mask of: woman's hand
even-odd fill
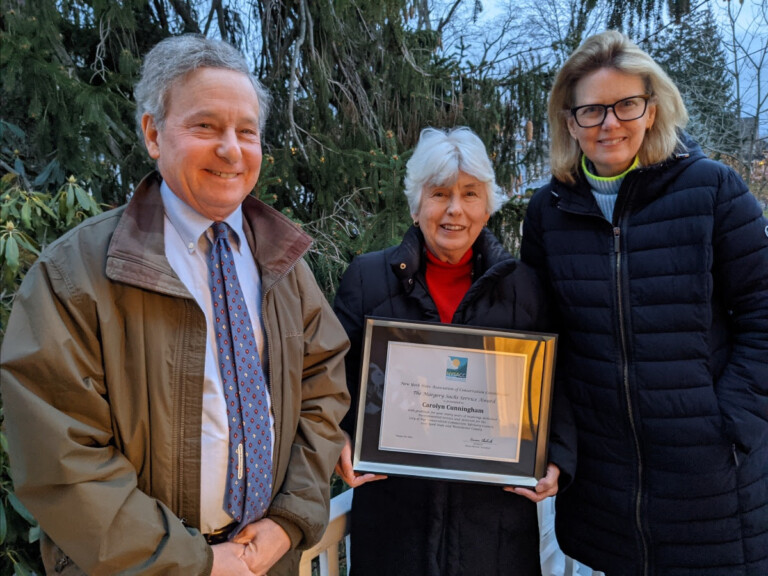
[[[353,471],[352,462],[352,448],[350,436],[344,432],[345,439],[345,443],[338,461],[335,468],[336,473],[343,479],[345,483],[354,488],[371,481],[386,479],[388,476],[369,473],[365,474],[358,474]]]
[[[558,488],[558,481],[560,473],[559,467],[550,462],[547,467],[546,475],[540,479],[533,490],[526,488],[509,486],[504,488],[505,491],[511,492],[525,497],[534,502],[539,502],[548,497],[556,495]]]

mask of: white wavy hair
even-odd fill
[[[445,130],[426,128],[422,131],[412,156],[407,164],[404,182],[405,191],[411,214],[418,212],[422,194],[425,188],[446,185],[455,182],[460,171],[473,177],[486,186],[487,207],[489,215],[495,213],[508,199],[504,192],[496,183],[493,167],[482,140],[469,127],[458,127]]]

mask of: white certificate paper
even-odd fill
[[[517,463],[519,458],[528,357],[522,354],[389,341],[388,346],[386,373],[382,404],[379,449]]]

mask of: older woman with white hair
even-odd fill
[[[500,208],[506,198],[496,183],[493,168],[481,139],[467,127],[447,131],[425,128],[406,169],[405,187],[413,222],[399,245],[355,258],[341,280],[334,307],[353,345],[346,358],[347,384],[356,401],[365,316],[526,330],[545,330],[544,308],[538,281],[533,270],[512,257],[485,226],[490,216]],[[540,574],[538,523],[535,502],[556,493],[558,470],[553,464],[534,490],[454,482],[353,473],[351,461],[351,445],[349,438],[335,470],[355,489],[352,510],[351,575],[436,576],[510,574],[521,576]],[[353,409],[341,426],[350,434],[354,421]]]

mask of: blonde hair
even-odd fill
[[[656,115],[652,128],[646,133],[638,154],[641,164],[646,166],[660,162],[670,156],[678,145],[682,145],[679,139],[679,130],[687,124],[688,114],[679,91],[674,83],[657,63],[626,36],[616,30],[608,30],[602,33],[589,37],[571,55],[556,76],[550,95],[548,107],[551,140],[550,151],[551,170],[554,177],[566,183],[574,183],[579,170],[581,152],[578,142],[571,137],[567,124],[571,108],[575,106],[574,95],[576,84],[587,75],[602,68],[611,68],[623,73],[642,77],[646,92],[652,97],[648,104],[656,106]]]

